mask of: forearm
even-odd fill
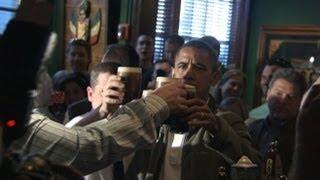
[[[59,124],[46,119],[39,118],[31,124],[27,134],[21,139],[14,143],[13,149],[17,150],[21,150],[23,154],[35,153],[39,153],[44,155],[53,161],[59,163],[70,165],[79,170],[84,174],[87,174],[105,167],[114,162],[129,154],[145,144],[153,143],[156,138],[156,131],[154,122],[160,123],[169,116],[168,107],[163,100],[156,96],[151,96],[145,100],[139,100],[128,104],[119,108],[110,121],[102,120],[91,124],[83,128],[79,127],[68,129]]]
[[[117,110],[118,106],[117,104],[117,108],[115,108],[109,112],[108,113],[102,112],[100,112],[100,110],[101,106],[98,107],[82,115],[76,117],[71,120],[64,125],[69,128],[76,126],[85,126],[92,123],[103,119],[106,118],[108,119],[111,118],[113,113]]]

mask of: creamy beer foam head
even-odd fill
[[[125,86],[125,92],[124,103],[126,103],[134,99],[136,99],[140,97],[141,89],[142,74],[142,70],[141,68],[131,67],[118,67],[118,72],[117,74],[122,77],[122,81],[124,82]]]
[[[166,84],[167,83],[174,81],[178,81],[179,80],[175,78],[165,77],[157,77],[156,82],[156,88],[158,88]]]
[[[118,74],[121,73],[137,73],[142,74],[142,69],[141,68],[133,67],[125,67],[122,66],[118,67]]]
[[[147,90],[143,90],[142,94],[142,98],[146,98],[147,96],[153,92],[153,90],[149,89]]]
[[[187,84],[185,86],[187,90],[187,99],[191,99],[196,97],[196,90],[195,86]]]

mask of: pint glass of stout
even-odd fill
[[[142,94],[142,98],[145,98],[153,92],[153,90],[149,89],[147,90],[143,90]]]
[[[176,81],[178,80],[173,78],[167,77],[157,77],[156,80],[156,89],[170,82]]]
[[[118,69],[117,73],[121,78],[123,82],[125,85],[125,92],[124,103],[130,102],[131,100],[136,99],[140,97],[141,90],[142,72],[141,68],[131,67],[118,67]]]
[[[179,80],[175,78],[163,77],[157,77],[156,82],[156,88],[158,88],[166,84],[167,83],[177,81]],[[187,84],[185,85],[187,92],[187,97],[185,98],[190,99],[197,97],[196,96],[196,90],[195,86]]]
[[[187,99],[191,99],[196,97],[196,90],[195,86],[187,84],[185,86],[187,90]]]

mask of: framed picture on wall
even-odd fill
[[[260,80],[260,76],[264,66],[268,60],[273,59],[284,59],[290,62],[293,67],[304,74],[307,82],[311,83],[310,76],[311,74],[313,79],[319,73],[320,69],[320,26],[262,26],[260,32],[259,42],[258,47],[258,58],[257,71],[255,93],[254,101],[254,105],[259,105],[261,102],[261,92],[259,84]]]
[[[91,67],[92,67],[100,62],[104,54],[104,51],[107,45],[107,38],[108,10],[109,0],[66,0],[65,11],[65,32],[64,36],[65,42],[65,48],[71,39],[82,39],[86,41],[90,45],[91,57]],[[65,64],[65,68],[70,68],[66,62]]]

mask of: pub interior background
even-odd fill
[[[260,61],[258,57],[259,39],[262,26],[290,26],[294,25],[305,26],[316,26],[320,24],[320,13],[318,9],[320,1],[316,0],[267,0],[223,0],[155,0],[90,0],[92,7],[92,14],[99,9],[101,10],[101,26],[99,39],[97,44],[93,48],[92,53],[93,59],[99,59],[103,54],[102,52],[108,44],[117,43],[117,33],[119,24],[129,24],[130,28],[130,40],[133,44],[138,35],[144,33],[157,37],[156,45],[163,46],[162,38],[167,35],[177,33],[188,39],[181,28],[183,24],[182,23],[179,30],[179,17],[181,23],[183,14],[179,11],[186,11],[192,14],[187,5],[199,6],[197,13],[193,14],[210,12],[210,5],[205,10],[203,5],[214,3],[222,7],[221,13],[227,13],[220,17],[214,13],[209,15],[221,18],[220,21],[214,21],[209,16],[205,19],[200,19],[192,35],[195,37],[206,35],[212,35],[217,37],[223,44],[222,55],[223,65],[231,64],[242,70],[247,75],[247,83],[245,95],[246,104],[250,107],[254,106],[254,96],[256,79]],[[67,41],[69,31],[69,23],[71,14],[83,0],[60,0],[55,2],[55,12],[52,18],[51,29],[58,34],[58,44],[50,61],[48,61],[47,66],[50,76],[64,67],[64,48]],[[14,14],[19,0],[5,0],[0,2],[0,33],[3,32],[7,22]],[[209,25],[220,26],[217,31],[213,30]],[[161,31],[161,26],[166,27],[165,31]],[[225,33],[223,28],[227,28],[229,33]],[[179,5],[185,3],[185,8]],[[186,21],[186,23],[195,23]],[[158,26],[159,30],[155,30]]]
[[[236,178],[239,174],[254,179],[262,177],[286,179],[288,175],[311,179],[318,179],[305,177],[317,174],[320,145],[312,138],[320,136],[319,125],[319,86],[315,85],[308,91],[300,106],[300,101],[305,91],[320,75],[320,23],[319,0],[144,0],[45,0],[41,2],[55,9],[48,28],[56,34],[57,40],[52,54],[38,72],[38,91],[26,91],[25,98],[29,99],[33,96],[34,113],[44,114],[47,118],[40,121],[38,116],[29,118],[38,122],[28,124],[27,131],[16,131],[24,134],[23,138],[13,142],[12,148],[32,147],[36,153],[48,145],[49,159],[58,155],[64,148],[77,151],[76,159],[71,166],[81,170],[81,175],[90,174],[95,170],[99,173],[107,172],[117,179],[125,176],[132,178],[130,166],[139,171],[137,167],[157,163],[154,175],[172,176],[166,168],[159,169],[174,157],[172,164],[181,163],[174,172],[181,175],[181,179],[206,179],[198,176],[228,177]],[[121,116],[121,109],[117,111],[120,104],[140,97],[140,89],[155,89],[154,96],[147,96],[140,99],[120,108],[128,109],[146,129],[149,122],[153,126],[149,129],[153,136],[157,129],[152,121],[144,120],[148,115],[139,109],[139,104],[149,113],[159,105],[159,112],[154,115],[171,114],[160,130],[156,144],[161,145],[161,151],[150,159],[151,164],[139,159],[140,153],[144,157],[150,157],[144,150],[135,152],[134,157],[125,171],[125,158],[102,170],[103,164],[98,163],[105,158],[92,159],[93,169],[87,168],[95,148],[101,150],[100,145],[113,146],[105,140],[113,135],[110,129],[115,129],[115,134],[119,131],[132,135],[126,131],[132,127],[125,123],[138,125],[131,116]],[[34,10],[41,1],[0,0],[0,38],[7,24],[15,15],[21,1],[23,10],[24,3],[35,3],[31,6]],[[164,48],[167,43],[166,38],[176,34],[182,37],[187,45],[182,47],[176,57],[176,67],[172,67],[172,58],[165,57]],[[108,81],[101,86],[107,90],[97,88],[101,83],[98,77],[119,73],[118,66],[138,67],[134,73],[141,74],[137,83],[125,77],[111,80],[107,78],[102,79]],[[187,92],[186,98],[180,98],[186,91],[175,92],[170,86],[179,86],[179,82],[158,88],[163,84],[155,76],[171,76],[175,78],[182,78]],[[274,60],[278,63],[262,84],[261,75],[264,67],[270,68],[268,63]],[[128,99],[120,95],[136,94],[128,90],[131,86],[127,84],[122,88],[109,85],[116,81],[120,83],[132,83],[137,95]],[[127,52],[115,52],[116,60],[105,52],[111,52],[112,46],[125,47]],[[181,99],[194,101],[193,96],[203,101],[185,107],[178,103]],[[0,125],[0,137],[2,133],[2,126],[12,131],[9,122],[19,122],[6,117]],[[216,59],[216,51],[219,56],[221,74],[216,68],[208,69],[209,65],[216,65],[211,61]],[[82,59],[75,60],[71,58],[72,51],[78,48],[82,50]],[[125,125],[112,122],[114,112],[119,112]],[[180,108],[178,113],[190,115],[183,117],[187,121],[181,121],[172,108]],[[59,139],[52,145],[51,137],[47,142],[46,136],[42,136],[43,132]],[[220,42],[220,50],[216,50],[216,40],[202,38],[206,36],[213,36]],[[104,95],[110,89],[122,93],[118,96]],[[209,170],[204,172],[200,165],[202,160],[206,161]],[[163,89],[170,96],[167,100],[158,93]],[[167,60],[158,72],[156,62],[160,62]],[[121,154],[121,142],[111,138],[120,148],[116,152]],[[174,44],[181,45],[181,39],[175,36]],[[147,42],[137,44],[142,34]],[[18,38],[30,38],[31,31]],[[175,150],[180,151],[182,157],[174,156]],[[112,159],[107,150],[102,156]],[[223,159],[208,159],[213,154]],[[104,98],[110,97],[115,103],[109,103]],[[68,159],[61,158],[57,160],[65,164]],[[32,146],[34,142],[41,142],[41,146]],[[146,132],[141,138],[150,139]],[[108,67],[113,70],[97,72]],[[91,121],[100,121],[87,126]],[[110,104],[117,105],[108,110]],[[161,107],[168,107],[163,113]],[[200,41],[190,41],[200,37]],[[303,174],[300,168],[309,173]],[[63,134],[56,130],[62,128]],[[169,137],[173,138],[171,147]],[[88,156],[89,162],[83,163]],[[107,122],[107,126],[98,126]],[[50,151],[51,147],[59,149]],[[164,132],[167,125],[170,129]],[[1,40],[6,40],[7,34]],[[167,82],[173,80],[167,77]],[[136,108],[142,113],[135,112]],[[46,102],[40,105],[41,100]],[[153,146],[157,150],[158,146]]]

